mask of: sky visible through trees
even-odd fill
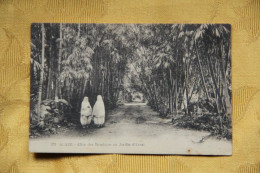
[[[125,103],[133,101],[136,96],[140,102],[146,103],[162,117],[171,117],[173,125],[185,128],[190,128],[209,131],[213,133],[231,139],[231,40],[231,30],[230,25],[220,24],[61,24],[51,23],[41,24],[31,24],[31,124],[42,128],[46,127],[47,121],[59,122],[74,114],[78,114],[84,96],[88,96],[92,106],[94,105],[97,95],[102,95],[107,111],[112,110]]]

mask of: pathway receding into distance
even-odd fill
[[[58,133],[47,138],[31,139],[30,143],[43,141],[47,143],[53,141],[71,142],[76,142],[80,141],[84,143],[91,141],[96,144],[111,143],[116,143],[122,147],[125,145],[136,143],[138,146],[143,144],[151,146],[149,147],[144,147],[139,149],[138,153],[163,153],[167,154],[168,152],[178,154],[213,154],[217,154],[221,151],[229,155],[232,150],[232,141],[225,140],[214,137],[207,138],[203,143],[198,142],[204,137],[209,136],[209,132],[200,131],[176,128],[173,125],[170,118],[165,119],[160,117],[157,112],[153,111],[149,106],[144,103],[128,103],[120,106],[112,111],[108,112],[107,119],[103,128],[93,128],[93,127],[84,129],[81,127],[74,127],[65,130],[61,128],[57,131]],[[108,153],[113,152],[124,153],[124,149],[115,150],[112,146],[110,150],[101,147],[97,151],[103,151]],[[131,147],[125,150],[133,153],[137,150]]]

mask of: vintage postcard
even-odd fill
[[[141,154],[170,154],[193,155],[232,155],[232,116],[231,59],[231,26],[227,24],[111,24],[49,23],[32,23],[31,28],[31,56],[30,125],[29,148],[30,152],[43,153],[118,153]]]

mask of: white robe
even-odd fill
[[[95,126],[96,125],[103,125],[105,121],[105,108],[103,100],[100,94],[99,96],[98,94],[97,99],[97,100],[93,108],[92,116],[93,116]]]
[[[80,121],[82,126],[85,126],[90,124],[92,119],[92,109],[90,104],[88,100],[88,97],[84,97],[84,100],[82,101],[81,108],[81,112]]]

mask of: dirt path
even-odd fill
[[[86,133],[80,131],[78,135],[86,136],[84,135],[98,137],[107,136],[111,137],[128,136],[129,138],[134,137],[149,137],[161,135],[161,132],[170,130],[171,119],[163,119],[159,117],[157,113],[150,109],[150,107],[144,104],[135,104],[126,104],[119,107],[113,111],[109,112],[109,114],[104,127],[91,130],[86,129]]]
[[[103,128],[93,128],[83,129],[80,127],[66,131],[60,132],[50,139],[59,139],[66,140],[70,139],[80,141],[95,141],[93,142],[101,145],[107,143],[117,143],[121,148],[108,150],[108,148],[93,149],[92,151],[106,152],[111,153],[117,152],[118,153],[155,153],[198,154],[213,154],[217,155],[220,150],[222,154],[228,154],[232,153],[232,141],[220,140],[214,137],[209,138],[202,143],[198,143],[202,138],[209,135],[210,133],[183,129],[178,129],[172,126],[171,119],[164,119],[162,118],[148,106],[144,104],[125,104],[110,112]],[[146,146],[141,148],[131,147],[126,149],[122,148],[124,145],[132,144],[134,143]]]

